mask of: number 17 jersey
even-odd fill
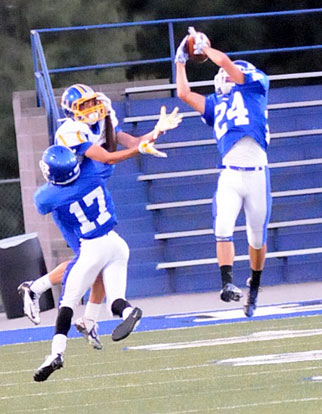
[[[106,187],[106,179],[97,173],[94,166],[90,175],[87,171],[81,169],[81,173],[78,179],[68,185],[62,186],[46,183],[37,190],[34,195],[34,202],[37,209],[40,214],[47,214],[51,212],[57,225],[63,234],[63,236],[66,229],[71,232],[79,239],[90,239],[103,236],[113,229],[117,222],[114,206],[111,196]]]
[[[236,84],[232,89],[229,94],[221,95],[215,93],[206,97],[205,110],[203,118],[209,126],[213,126],[214,134],[218,149],[222,157],[226,155],[236,142],[245,136],[251,136],[266,152],[269,141],[269,132],[267,122],[267,98],[269,86],[269,80],[266,74],[257,69],[253,72],[244,74],[245,80],[244,84]]]

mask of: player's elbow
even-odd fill
[[[116,160],[108,160],[104,163],[106,164],[113,165],[117,163]]]
[[[178,98],[185,102],[188,102],[189,101],[189,97],[190,91],[182,89],[179,89],[178,88],[177,93]]]

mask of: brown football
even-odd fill
[[[203,54],[194,54],[194,47],[195,41],[193,36],[191,35],[189,35],[186,42],[186,49],[189,56],[189,59],[196,62],[203,63],[208,60],[208,56],[202,53]],[[203,33],[200,34],[204,37],[204,39],[209,46],[210,47],[211,46],[210,41],[207,36]]]

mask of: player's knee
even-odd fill
[[[248,244],[253,248],[257,250],[260,249],[265,245],[266,241],[266,236],[265,238],[266,233],[264,233],[261,231],[259,232],[250,232],[248,235]]]

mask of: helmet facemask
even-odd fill
[[[72,103],[72,111],[74,115],[74,119],[78,121],[84,122],[90,124],[94,124],[100,120],[105,118],[106,114],[105,106],[103,104],[96,100],[96,96],[88,98],[82,98]],[[96,101],[91,106],[87,106],[90,101]]]
[[[85,85],[80,84],[76,84],[67,89],[62,96],[61,105],[64,111],[67,116],[72,118],[76,121],[83,122],[92,125],[100,120],[105,118],[107,114],[104,104],[96,98],[98,95],[89,87]]]

